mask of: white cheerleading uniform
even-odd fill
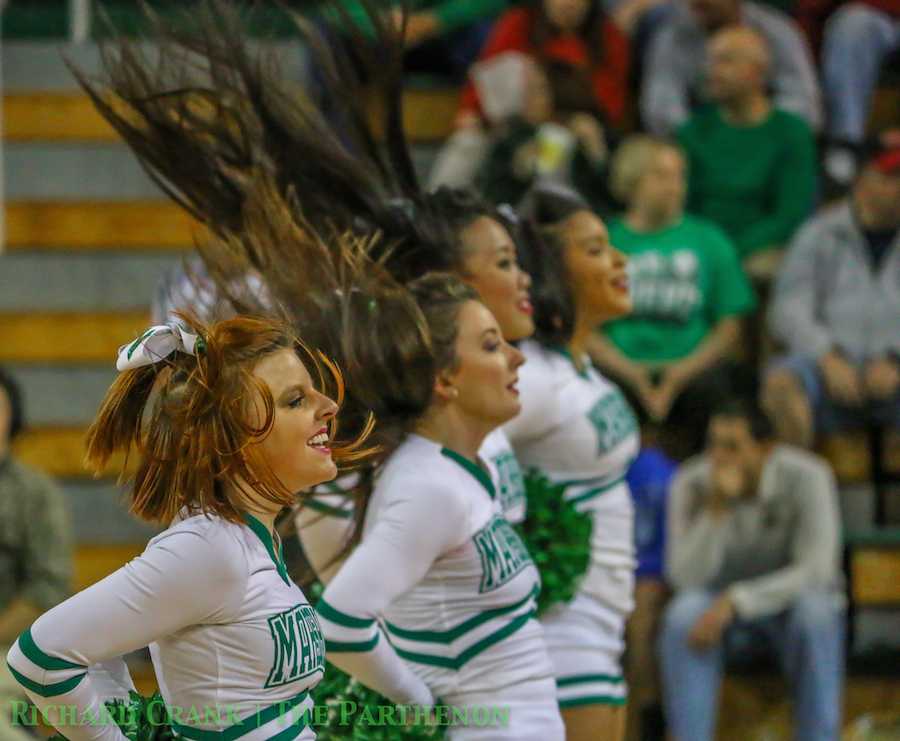
[[[150,541],[144,553],[106,578],[45,613],[17,641],[8,654],[9,667],[32,701],[41,709],[68,706],[77,710],[77,718],[60,721],[60,731],[71,741],[97,739],[121,741],[125,737],[113,722],[77,725],[79,719],[96,718],[107,697],[97,664],[149,645],[160,692],[171,712],[174,732],[185,739],[238,738],[244,741],[314,739],[311,690],[324,675],[324,642],[317,616],[299,588],[289,579],[280,553],[265,525],[248,515],[245,525],[232,524],[214,515],[186,516]]]
[[[461,708],[509,708],[508,725],[492,727],[456,726],[450,729],[451,739],[560,741],[565,735],[554,694],[553,669],[538,621],[533,618],[540,580],[528,552],[502,513],[493,478],[480,467],[420,436],[410,435],[379,472],[366,514],[361,542],[328,584],[318,609],[331,662],[395,702],[409,704],[441,703]]]
[[[320,580],[327,584],[337,571],[342,561],[336,558],[350,538],[352,528],[353,500],[345,494],[357,484],[356,474],[350,474],[316,487],[315,494],[306,500],[294,521],[307,559]],[[479,451],[479,457],[486,465],[495,484],[497,498],[504,515],[510,523],[517,524],[525,520],[526,500],[523,476],[509,440],[502,428],[497,428],[486,437]]]
[[[565,484],[564,497],[579,510],[591,513],[592,524],[590,566],[570,603],[552,607],[542,618],[549,650],[555,666],[561,708],[592,704],[624,704],[627,693],[621,670],[625,623],[633,607],[635,552],[633,530],[633,505],[624,475],[640,450],[637,421],[619,389],[595,370],[585,358],[585,370],[580,373],[566,352],[549,349],[531,340],[519,346],[527,360],[518,373],[522,412],[505,427],[523,469],[544,474],[553,485]]]

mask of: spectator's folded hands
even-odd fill
[[[847,406],[860,406],[864,399],[864,392],[862,380],[856,368],[837,352],[831,351],[822,357],[819,363],[829,395],[836,401]]]
[[[735,618],[735,612],[730,597],[726,594],[722,594],[711,606],[695,623],[689,635],[689,643],[695,650],[705,650],[716,646],[721,640],[722,634]]]

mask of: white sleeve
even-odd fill
[[[317,607],[326,641],[327,659],[365,684],[398,704],[431,705],[434,700],[431,692],[396,653],[382,632],[377,620],[385,608],[420,581],[440,555],[462,544],[468,537],[468,509],[463,498],[451,489],[430,483],[401,492],[391,492],[391,501],[377,513],[376,522],[327,587]]]
[[[549,366],[542,359],[530,358],[519,371],[518,387],[520,394],[521,412],[502,427],[514,449],[517,444],[530,440],[539,438],[560,423],[560,406],[552,372]]]
[[[87,668],[141,648],[184,627],[204,623],[226,622],[243,601],[248,573],[247,562],[239,543],[221,530],[208,533],[180,530],[157,539],[145,552],[109,576],[45,613],[17,639],[7,655],[8,666],[31,699],[70,741],[119,740],[125,737],[113,722],[91,724],[90,719],[100,717],[106,697],[99,692],[104,683],[93,680]]]

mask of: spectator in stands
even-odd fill
[[[498,19],[479,57],[478,69],[484,70],[516,54],[534,58],[542,64],[555,63],[568,65],[582,71],[589,78],[598,111],[611,128],[624,126],[628,96],[629,44],[627,37],[614,21],[604,13],[601,0],[535,0],[520,7],[512,8]],[[483,99],[482,94],[503,97],[518,85],[515,80],[503,79],[493,85],[477,84],[471,79],[464,91],[460,110],[455,123],[456,132],[445,145],[431,174],[430,186],[433,190],[439,186],[462,187],[471,184],[488,148],[486,129],[495,122],[489,113],[498,107],[496,98]],[[475,79],[487,79],[476,74]]]
[[[406,4],[409,9],[405,27],[405,39],[408,49],[405,60],[405,66],[409,72],[435,74],[462,80],[468,67],[476,57],[484,42],[496,17],[508,7],[508,0],[412,0]],[[370,22],[360,0],[344,0],[345,9],[354,21],[365,28]],[[374,5],[390,7],[393,21],[399,29],[403,20],[403,3],[375,0]]]
[[[671,480],[676,471],[676,464],[657,448],[644,446],[629,470],[627,480],[634,504],[635,516],[635,544],[638,560],[635,588],[635,606],[627,626],[627,675],[629,691],[628,720],[629,737],[642,741],[662,739],[665,735],[657,663],[654,649],[662,613],[669,595],[664,573],[665,536],[667,504]]]
[[[50,480],[13,459],[10,449],[11,441],[23,428],[23,409],[20,391],[11,376],[0,368],[0,650],[6,650],[26,628],[44,612],[64,599],[70,586],[71,566],[71,538],[68,514],[62,494]],[[0,672],[0,741],[20,741],[34,738],[10,723],[11,702],[25,702],[24,694],[9,672],[5,661]]]
[[[826,26],[822,55],[823,86],[828,106],[827,136],[830,141],[824,160],[825,171],[833,185],[845,188],[850,185],[856,173],[859,150],[864,141],[872,96],[879,79],[879,73],[886,58],[900,49],[900,0],[863,0],[844,4],[832,15]]]
[[[786,441],[805,446],[812,445],[816,430],[828,432],[866,425],[870,420],[900,430],[900,142],[885,137],[874,142],[866,164],[856,181],[849,198],[811,219],[795,237],[778,277],[768,319],[771,333],[787,347],[788,358],[776,361],[765,379],[764,398],[767,408],[779,411],[775,418],[780,436]]]
[[[840,739],[843,675],[843,597],[840,573],[841,534],[835,482],[831,470],[820,460],[801,450],[775,444],[770,420],[753,404],[734,401],[716,411],[711,421],[706,454],[686,464],[676,475],[670,495],[666,569],[675,594],[665,613],[659,644],[668,725],[675,741],[713,741],[716,722],[716,705],[725,655],[735,640],[752,633],[755,645],[763,638],[776,650],[793,687],[795,739]]]
[[[705,91],[701,90],[709,38],[724,27],[741,24],[756,30],[765,40],[771,54],[770,82],[773,102],[779,109],[799,115],[816,131],[822,126],[822,116],[820,94],[813,64],[806,42],[791,19],[777,10],[746,0],[677,0],[682,4],[655,36],[650,46],[642,82],[641,111],[644,125],[655,134],[670,134],[687,119],[695,105],[705,99]]]
[[[523,113],[500,125],[492,136],[492,142],[485,161],[476,178],[476,185],[486,199],[494,203],[517,204],[536,180],[555,180],[572,187],[588,200],[594,210],[603,212],[608,209],[605,166],[607,162],[608,148],[604,126],[596,108],[588,79],[578,70],[566,65],[541,66],[536,61],[526,64],[525,99]]]
[[[792,113],[779,109],[766,92],[770,56],[764,37],[748,27],[728,27],[717,32],[709,41],[709,94],[714,103],[694,113],[678,132],[678,138],[687,154],[689,174],[688,212],[707,218],[719,225],[733,240],[750,275],[765,275],[772,271],[772,256],[762,253],[782,248],[810,211],[815,193],[817,167],[813,134],[805,121]]]
[[[622,383],[640,417],[662,424],[660,443],[673,457],[684,458],[701,450],[710,409],[733,392],[734,364],[728,360],[741,338],[741,317],[755,307],[755,298],[739,263],[733,244],[713,223],[685,214],[685,159],[680,149],[673,143],[640,134],[627,139],[612,158],[611,184],[614,194],[628,206],[624,216],[609,223],[610,240],[629,258],[633,314],[609,324],[594,339],[590,350],[596,364]]]

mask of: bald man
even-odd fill
[[[768,93],[772,57],[766,39],[751,26],[725,26],[712,35],[708,43],[706,85],[710,104],[694,113],[678,131],[678,138],[687,155],[689,164],[689,187],[687,211],[714,221],[732,238],[745,265],[752,272],[764,252],[780,249],[811,210],[815,188],[816,159],[813,135],[809,125],[797,115],[778,109]]]
[[[771,53],[770,86],[776,107],[800,115],[816,130],[822,123],[821,97],[811,53],[795,22],[788,16],[767,4],[743,0],[674,0],[675,10],[662,25],[655,35],[648,51],[641,87],[641,114],[644,125],[653,133],[664,135],[672,134],[688,117],[697,104],[707,102],[704,87],[707,58],[707,42],[719,30],[737,24],[750,26],[765,38]]]

